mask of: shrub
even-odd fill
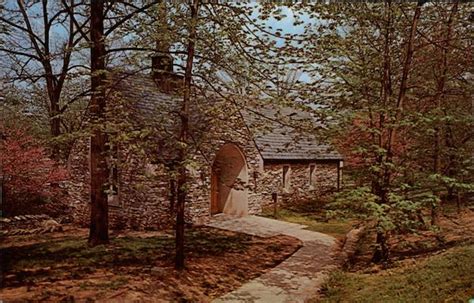
[[[62,192],[60,185],[67,177],[67,172],[62,166],[48,157],[46,151],[41,145],[39,141],[27,133],[26,127],[12,126],[6,126],[0,123],[0,181],[2,185],[2,214],[7,216],[28,213],[37,212],[38,208],[46,202],[54,202],[61,198]]]

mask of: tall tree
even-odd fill
[[[91,193],[91,215],[89,239],[89,244],[94,246],[100,244],[105,244],[109,242],[108,227],[108,203],[106,191],[106,185],[108,180],[107,149],[107,135],[102,127],[105,121],[106,105],[106,84],[105,63],[106,55],[104,29],[104,0],[91,1],[90,12],[90,28],[91,50],[90,54],[91,64],[91,88],[92,94],[89,108],[93,126],[91,135],[90,162],[90,171],[91,179],[90,183]]]
[[[469,56],[465,55],[470,48],[462,20],[458,18],[444,18],[447,4],[425,5],[422,0],[414,4],[388,3],[316,6],[313,12],[324,19],[307,38],[314,46],[308,48],[318,55],[311,56],[313,63],[309,68],[314,77],[324,80],[314,85],[318,89],[326,91],[325,100],[316,95],[314,99],[333,111],[333,115],[350,122],[342,146],[348,155],[348,168],[355,168],[360,173],[358,183],[364,187],[354,190],[353,199],[359,199],[363,194],[364,207],[375,223],[377,231],[377,243],[373,261],[386,261],[389,255],[388,242],[390,234],[426,226],[421,211],[423,207],[436,209],[441,196],[435,192],[441,182],[454,182],[453,178],[443,178],[440,168],[433,170],[433,158],[443,155],[433,142],[441,142],[438,137],[444,125],[454,121],[467,127],[469,123],[458,110],[455,114],[443,100],[449,96],[443,86],[448,85],[457,96],[456,104],[467,104],[462,94],[467,93],[464,77],[469,73]],[[455,155],[466,160],[470,159],[462,149],[458,149]],[[449,28],[460,36],[453,41]],[[450,15],[454,16],[455,3],[450,8]],[[445,61],[447,57],[457,61],[449,64]],[[439,33],[438,28],[446,28]],[[449,161],[446,156],[442,161]]]
[[[185,210],[188,203],[186,193],[189,183],[186,170],[194,163],[190,154],[209,151],[202,150],[202,138],[206,138],[210,128],[228,127],[231,122],[229,117],[243,109],[265,90],[265,82],[271,81],[271,75],[263,71],[265,64],[272,64],[268,54],[273,53],[272,57],[278,57],[277,53],[282,54],[274,44],[272,38],[262,38],[255,42],[254,36],[261,30],[248,24],[247,18],[254,12],[251,5],[204,3],[194,1],[187,3],[174,3],[159,7],[150,14],[143,14],[135,21],[142,26],[138,28],[132,26],[128,30],[135,33],[128,47],[114,49],[118,51],[123,51],[131,62],[138,61],[134,69],[147,68],[140,63],[148,60],[135,60],[147,55],[168,53],[174,55],[176,59],[174,65],[177,69],[177,73],[183,76],[183,85],[179,91],[183,100],[182,108],[176,118],[180,123],[176,134],[170,134],[167,125],[158,126],[159,137],[164,135],[174,151],[158,158],[171,167],[171,183],[176,179],[178,191],[176,230],[176,268],[184,268],[184,242]],[[197,125],[196,114],[190,120],[189,109],[190,104],[202,104],[196,106],[205,108],[203,115],[207,125]],[[234,93],[239,90],[232,81],[238,78],[246,88],[243,92],[249,95],[245,98]],[[177,155],[176,159],[164,159],[169,154]],[[264,53],[262,49],[268,49],[270,53]],[[233,110],[225,110],[224,104]],[[155,48],[148,45],[157,45]]]
[[[436,83],[435,104],[436,112],[439,114],[442,110],[442,104],[445,92],[446,79],[448,68],[448,57],[450,50],[450,45],[452,37],[452,22],[458,8],[458,2],[455,2],[452,7],[446,26],[447,27],[445,36],[440,46],[441,50],[440,49],[441,56],[438,65],[439,74]],[[433,174],[440,174],[441,170],[441,127],[437,124],[434,128],[433,157]],[[436,224],[438,216],[435,205],[432,208],[432,225]],[[436,193],[438,195],[437,190]]]
[[[183,98],[180,115],[181,121],[179,157],[178,162],[179,160],[177,187],[177,205],[176,228],[176,252],[175,269],[184,269],[184,237],[185,217],[184,219],[187,185],[187,172],[186,161],[188,158],[189,123],[189,108],[190,104],[193,64],[195,53],[197,19],[199,12],[200,0],[193,0],[189,7],[189,29],[185,69]]]
[[[402,121],[406,96],[408,88],[408,79],[412,66],[415,38],[417,28],[421,13],[421,8],[425,1],[418,1],[415,9],[410,27],[410,31],[406,41],[406,51],[402,69],[402,73],[395,107],[396,115],[392,121],[392,125],[388,129],[386,142],[384,146],[380,146],[386,150],[386,163],[378,163],[384,168],[381,177],[377,180],[381,182],[375,192],[379,197],[381,204],[389,204],[389,199],[388,194],[390,190],[394,165],[393,160],[393,150],[396,140],[397,129]],[[388,242],[388,232],[379,225],[377,229],[376,249],[374,253],[373,260],[377,262],[388,260],[389,256]],[[390,63],[384,63],[384,75],[388,73],[388,77],[383,77],[382,94],[390,98],[390,93],[394,90],[391,86],[391,70]],[[390,60],[390,55],[385,55],[383,60]],[[392,9],[388,6],[387,10]],[[388,40],[388,35],[386,39]]]
[[[99,0],[90,2],[90,31],[91,89],[92,93],[89,108],[91,123],[90,173],[90,193],[91,211],[89,241],[90,245],[106,244],[109,240],[108,229],[108,205],[107,188],[110,168],[107,162],[109,147],[107,128],[111,126],[107,119],[107,101],[106,90],[111,88],[107,82],[106,60],[110,58],[111,51],[106,49],[106,38],[112,35],[139,14],[156,5],[157,1],[144,1],[143,6],[137,6],[127,2],[116,3]],[[110,21],[106,29],[105,21]]]
[[[65,86],[72,76],[72,72],[82,68],[81,64],[74,58],[74,54],[85,36],[87,20],[81,20],[75,16],[83,5],[82,1],[71,0],[68,5],[66,0],[59,2],[49,2],[48,0],[34,1],[17,0],[8,4],[0,15],[0,22],[8,29],[8,33],[2,36],[6,43],[0,47],[0,53],[4,54],[11,65],[3,67],[9,79],[13,81],[25,83],[33,86],[39,83],[40,87],[46,89],[47,107],[49,122],[50,134],[52,138],[52,153],[55,158],[60,158],[62,126],[62,116],[68,109],[71,104],[78,100],[77,96],[69,96],[63,100],[63,92]]]

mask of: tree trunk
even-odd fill
[[[176,251],[175,268],[179,270],[184,269],[184,237],[185,221],[184,217],[187,188],[187,169],[185,163],[187,156],[188,150],[187,146],[188,142],[189,120],[189,107],[191,90],[192,72],[195,47],[197,17],[199,6],[199,0],[194,0],[190,7],[191,16],[187,52],[187,56],[184,81],[184,92],[183,101],[180,114],[181,122],[179,158],[179,163],[177,183],[177,201],[176,234]]]
[[[387,1],[385,4],[385,15],[386,21],[384,35],[383,68],[381,78],[380,99],[384,107],[388,106],[390,100],[392,95],[391,67],[390,44],[391,46],[392,14],[391,2]],[[384,181],[384,171],[380,169],[380,172],[376,172],[372,181],[372,193],[379,197],[379,203],[383,204],[387,203],[387,185]],[[377,231],[377,236],[376,247],[373,256],[372,261],[377,263],[388,259],[388,247],[385,240],[385,233],[382,231]],[[379,133],[374,143],[383,148],[386,140],[383,137],[386,117],[384,112],[378,114],[378,123]],[[387,159],[386,155],[380,155],[376,157],[376,162],[379,167],[383,167],[384,163]]]
[[[176,218],[176,249],[175,268],[179,270],[184,269],[184,240],[185,220],[184,216],[185,212],[186,188],[185,188],[187,180],[187,173],[186,168],[184,164],[180,164],[179,173],[177,184],[178,188],[177,193]]]
[[[407,51],[403,67],[402,74],[399,91],[397,99],[396,108],[397,112],[395,122],[397,123],[401,121],[407,90],[408,92],[408,76],[411,69],[411,65],[413,57],[414,51],[414,46],[415,36],[419,19],[421,15],[421,8],[426,1],[418,1],[412,21],[410,33],[407,43]],[[391,163],[393,159],[393,147],[396,140],[396,126],[392,126],[389,130],[388,136],[387,149],[387,162]],[[390,180],[391,174],[390,169],[385,169],[385,182],[390,184]]]
[[[91,137],[90,174],[91,172],[91,215],[89,239],[89,244],[93,246],[108,243],[109,239],[108,234],[108,206],[107,195],[105,190],[108,179],[108,168],[106,159],[107,155],[107,136],[101,128],[105,120],[106,103],[105,94],[105,60],[104,27],[103,23],[104,19],[104,0],[91,1],[91,19],[90,23],[91,49],[91,88],[92,94],[91,98],[90,111],[92,118],[93,127]]]
[[[169,185],[169,199],[170,205],[169,212],[171,217],[173,217],[175,215],[176,209],[175,211],[176,199],[176,180],[172,177],[171,177]]]
[[[453,18],[457,11],[458,4],[456,1],[453,5],[447,24],[447,31],[442,48],[442,54],[440,70],[441,70],[441,75],[437,83],[437,92],[435,98],[437,113],[440,115],[443,105],[444,90],[447,76],[448,66],[448,56],[449,48],[452,32],[452,24]],[[437,122],[434,129],[435,133],[433,152],[433,174],[441,174],[441,135],[440,122]],[[434,204],[431,213],[432,217],[431,219],[432,225],[436,225],[439,220],[439,213],[438,208],[442,208],[441,201],[438,207]],[[448,187],[448,199],[453,196],[451,187]],[[438,188],[436,188],[433,193],[439,197],[440,195]]]
[[[392,173],[392,165],[385,165],[385,163],[393,164],[393,147],[395,142],[396,132],[396,126],[389,126],[386,141],[382,137],[385,118],[384,114],[380,114],[379,122],[380,132],[378,146],[386,148],[386,153],[385,157],[379,156],[376,163],[383,168],[380,172],[376,174],[376,180],[372,184],[372,192],[376,194],[380,200],[379,204],[385,204],[389,203],[388,197],[391,185]],[[408,88],[407,82],[414,51],[414,40],[419,19],[421,15],[421,8],[425,1],[418,1],[412,21],[410,33],[407,43],[407,51],[403,68],[400,86],[396,104],[396,115],[395,123],[400,122],[402,115],[405,98]],[[391,11],[390,0],[386,4],[387,23],[386,26],[384,52],[384,61],[381,90],[380,94],[383,107],[388,106],[392,93],[390,51],[390,45]],[[379,230],[377,233],[376,248],[373,255],[372,261],[378,263],[388,261],[389,256],[388,235],[388,231]]]
[[[457,210],[458,214],[461,214],[462,212],[462,203],[461,194],[459,190],[457,191],[456,200]]]
[[[376,246],[375,251],[372,258],[372,262],[376,263],[380,263],[387,262],[389,259],[388,235],[386,232],[378,231],[377,233],[376,242]]]
[[[2,175],[0,185],[0,217],[2,217],[6,216],[6,210],[7,200],[6,187],[3,180],[4,177],[2,173]]]
[[[60,145],[58,141],[61,134],[60,124],[61,124],[60,112],[59,103],[59,99],[54,97],[50,97],[50,104],[51,108],[50,115],[50,131],[53,141],[51,154],[53,159],[58,160],[61,158],[61,152]]]

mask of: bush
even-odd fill
[[[0,179],[2,186],[2,203],[1,207],[3,216],[11,216],[20,214],[40,212],[44,205],[53,203],[62,198],[63,192],[60,185],[67,179],[67,171],[57,163],[48,157],[45,150],[35,138],[28,134],[26,127],[12,126],[7,126],[0,124]]]

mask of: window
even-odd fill
[[[317,185],[315,183],[315,175],[314,177],[315,169],[315,165],[310,165],[309,168],[309,185],[310,187],[313,186]]]
[[[290,187],[290,167],[286,165],[284,166],[283,167],[283,188],[287,188],[286,189]]]
[[[343,161],[339,161],[338,166],[338,171],[337,169],[338,174],[337,179],[337,190],[340,190],[342,185],[342,173],[343,165]]]
[[[119,185],[118,162],[118,146],[111,143],[110,146],[110,154],[108,158],[109,176],[108,181],[109,185],[108,192],[108,204],[111,206],[120,206],[119,193]]]
[[[257,190],[257,186],[258,172],[256,171],[253,172],[254,185],[254,189],[255,191]]]

